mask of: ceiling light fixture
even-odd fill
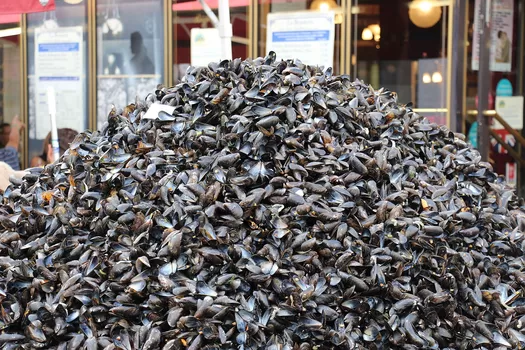
[[[105,20],[102,27],[103,34],[108,34],[111,32],[112,35],[115,36],[123,32],[123,24],[120,18],[119,10],[115,0],[109,0],[106,9]]]
[[[368,41],[373,39],[374,37],[374,35],[371,29],[367,27],[363,29],[361,37],[363,41],[364,40]]]
[[[418,5],[419,9],[423,12],[427,13],[430,12],[433,6],[431,2],[427,0],[422,0],[424,1],[420,1],[420,2]]]
[[[314,0],[311,5],[309,9],[316,10],[326,12],[333,9],[336,9],[338,6],[335,0]]]
[[[432,75],[432,82],[435,83],[441,83],[443,80],[442,76],[440,72],[434,72]]]
[[[368,26],[374,35],[374,39],[377,43],[380,39],[380,37],[381,29],[379,24],[372,24]]]
[[[337,24],[341,24],[343,20],[343,16],[341,7],[337,4],[335,0],[314,0],[311,5],[309,9],[322,12],[334,11],[335,12],[334,23]]]
[[[437,24],[441,18],[442,12],[440,4],[430,0],[415,0],[410,3],[409,8],[409,17],[412,22],[417,26],[421,28],[429,28]]]
[[[379,24],[372,24],[367,27],[363,29],[361,36],[362,40],[373,40],[377,42],[379,42],[381,29]]]

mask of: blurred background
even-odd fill
[[[230,15],[233,28],[232,51],[234,59],[263,56],[271,50],[276,51],[279,58],[298,58],[306,63],[334,67],[334,74],[347,74],[377,88],[384,87],[396,92],[401,103],[413,103],[417,111],[436,123],[446,125],[453,131],[467,134],[467,141],[486,150],[487,156],[498,172],[502,174],[524,194],[525,162],[522,153],[525,141],[522,136],[523,112],[525,22],[524,17],[525,0],[230,0]],[[9,123],[14,115],[20,115],[27,125],[20,154],[23,166],[42,150],[42,143],[49,130],[45,89],[52,85],[57,91],[57,119],[59,128],[98,129],[114,105],[121,108],[152,91],[160,84],[175,85],[190,65],[201,65],[212,60],[219,60],[218,33],[198,0],[55,0],[55,10],[17,15],[0,15],[0,122]],[[488,129],[479,134],[477,120],[487,120]],[[217,13],[218,0],[206,0],[209,7]],[[479,51],[481,42],[489,43],[490,49]],[[484,37],[481,30],[488,22],[490,31]],[[490,4],[489,22],[482,15]]]

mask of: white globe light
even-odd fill
[[[362,32],[362,40],[372,40],[374,37],[374,35],[371,29],[369,28],[364,28]]]
[[[435,4],[428,0],[414,0],[409,8],[409,17],[412,22],[417,26],[421,28],[429,28],[435,25],[441,18],[442,11],[440,6]]]
[[[432,82],[435,83],[441,83],[443,81],[442,76],[440,72],[434,72],[432,75]]]

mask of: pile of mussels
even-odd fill
[[[504,349],[525,347],[525,213],[515,193],[461,136],[428,121],[398,102],[395,93],[370,86],[294,60],[277,62],[272,54],[262,59],[213,62],[207,67],[190,67],[181,83],[171,88],[160,87],[142,101],[112,112],[101,131],[80,133],[60,160],[44,169],[35,169],[5,190],[0,208],[0,344],[3,349],[303,349]],[[145,113],[155,103],[174,108],[173,112]]]

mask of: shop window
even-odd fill
[[[88,128],[87,65],[88,50],[87,27],[87,1],[76,4],[69,4],[63,1],[56,1],[56,10],[51,12],[31,13],[27,15],[27,58],[28,80],[28,129],[29,141],[28,146],[29,158],[43,154],[43,142],[47,135],[51,131],[49,113],[47,102],[47,87],[53,87],[59,97],[57,101],[57,128],[69,128],[79,131],[83,131]]]
[[[174,81],[176,82],[182,78],[190,65],[206,65],[211,62],[220,60],[220,45],[218,33],[210,19],[205,13],[201,5],[198,1],[192,0],[190,1],[174,1],[173,6],[173,34],[174,42],[173,49],[174,65],[173,69]],[[232,25],[233,34],[232,41],[232,58],[238,58],[245,59],[249,56],[248,51],[249,38],[248,29],[249,0],[230,0],[230,21]],[[218,17],[218,0],[206,0],[206,3]]]
[[[108,0],[97,2],[97,128],[101,128],[113,106],[122,107],[134,102],[137,97],[142,99],[155,90],[156,86],[164,81],[164,43],[163,20],[163,0]]]

